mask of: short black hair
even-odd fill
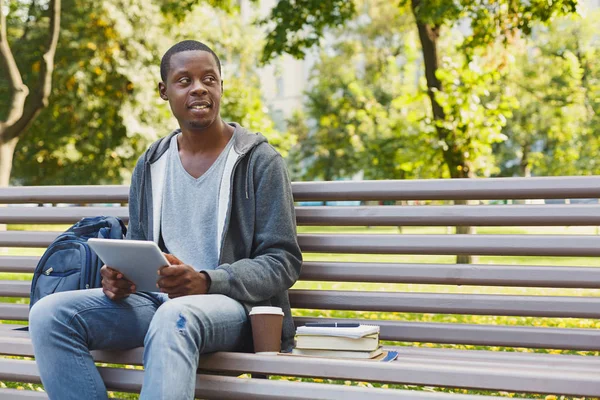
[[[163,82],[166,82],[170,67],[170,63],[171,57],[175,54],[186,51],[205,51],[213,55],[216,61],[219,70],[219,74],[222,75],[221,66],[220,60],[213,50],[205,44],[198,41],[192,40],[184,40],[172,46],[163,56],[161,62],[160,68],[161,78]]]

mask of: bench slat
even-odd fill
[[[298,225],[331,226],[593,226],[600,225],[600,205],[542,205],[476,206],[457,206],[383,206],[347,207],[296,207],[296,213]]]
[[[459,254],[491,255],[554,256],[600,256],[600,236],[580,235],[377,235],[344,235],[332,234],[328,235],[300,234],[298,238],[301,249],[305,252],[330,253],[394,254],[454,255]],[[9,231],[0,233],[0,247],[47,247],[61,232]]]
[[[203,356],[202,368],[224,372],[245,371],[257,373],[330,378],[328,379],[357,380],[371,382],[388,382],[432,386],[458,387],[476,389],[537,392],[542,393],[557,393],[569,395],[597,395],[600,387],[600,375],[595,371],[586,372],[570,371],[544,367],[532,368],[521,368],[515,364],[511,369],[504,366],[466,365],[445,365],[441,362],[434,363],[430,361],[419,363],[412,360],[407,362],[400,358],[392,363],[346,361],[321,358],[282,356],[267,356],[237,353],[217,353]]]
[[[5,187],[0,190],[0,204],[49,203],[70,203],[74,204],[97,203],[128,203],[129,186],[123,185],[74,185],[72,186],[19,186]]]
[[[457,395],[451,395],[440,393],[423,393],[408,391],[355,387],[350,387],[342,385],[324,385],[313,383],[304,383],[255,379],[245,379],[232,377],[197,374],[195,396],[205,399],[280,399],[283,392],[287,396],[297,399],[321,399],[342,398],[350,400],[361,400],[367,397],[377,399],[408,399],[441,400],[450,398],[459,400],[484,399],[501,399],[500,397]],[[116,390],[128,392],[139,392],[143,381],[143,371],[119,368],[98,367],[107,387],[111,390]],[[34,361],[0,359],[0,378],[5,376],[10,379],[35,383],[40,383],[39,372]],[[45,398],[37,396],[31,398]]]
[[[29,280],[22,281],[14,280],[0,280],[0,296],[5,297],[29,297],[31,285],[31,281]]]
[[[40,258],[36,256],[0,256],[0,272],[25,273],[33,273],[34,270]]]
[[[403,357],[410,357],[419,362],[437,360],[442,362],[451,361],[455,364],[462,362],[463,366],[475,363],[500,364],[510,367],[516,365],[520,367],[543,368],[551,368],[587,372],[597,372],[600,367],[600,361],[593,357],[568,355],[488,351],[484,350],[474,351],[438,348],[390,346],[384,348],[396,350]],[[29,356],[33,358],[33,348],[27,331],[5,331],[0,332],[0,354]],[[92,351],[93,358],[98,362],[117,364],[142,365],[143,361],[143,348],[139,347],[134,349],[122,351]]]
[[[432,313],[453,314],[520,316],[553,317],[593,318],[600,318],[600,297],[534,296],[455,294],[370,292],[348,291],[308,290],[289,290],[289,296],[292,307],[306,309],[348,310],[359,311]]]
[[[0,223],[9,224],[72,224],[85,217],[108,216],[121,217],[126,223],[128,220],[128,207],[0,207]]]
[[[290,290],[289,294],[292,307],[306,309],[350,310],[355,311],[398,312],[487,315],[588,318],[600,318],[600,297],[594,297],[489,295],[457,294],[413,293],[362,292],[352,291],[300,290]],[[27,311],[22,311],[14,304],[1,304],[0,309],[0,319],[20,320],[27,316]],[[19,297],[23,297],[24,285],[14,286],[12,290],[21,290]],[[6,296],[12,293],[7,288]]]
[[[307,261],[303,263],[300,279],[311,281],[398,283],[408,283],[497,286],[534,287],[579,288],[600,288],[600,268],[590,267],[530,266],[506,265],[450,264],[430,264],[364,263]]]
[[[388,320],[371,320],[367,323],[381,326],[380,338],[383,340],[409,342],[459,344],[493,346],[578,350],[600,350],[600,332],[596,329],[564,328],[547,328],[523,326],[508,326],[473,324],[432,323],[408,322]],[[297,327],[303,325],[307,322],[349,322],[364,323],[364,320],[354,319],[295,317],[294,321]],[[584,358],[595,363],[596,368],[600,369],[600,360],[590,357]]]
[[[420,263],[410,264],[384,263],[304,262],[299,280],[319,281],[362,282],[385,283],[408,283],[497,286],[575,288],[600,288],[600,268],[590,267],[528,266],[509,265],[445,264],[428,264]],[[20,256],[0,256],[0,272],[33,273],[40,257]]]
[[[593,226],[600,225],[600,205],[512,205],[510,206],[398,206],[332,207],[296,207],[297,225],[332,226],[506,226]],[[0,208],[0,223],[13,224],[72,224],[85,217],[91,217],[102,215],[119,217],[128,222],[128,207],[93,207],[16,207]]]
[[[422,264],[372,263],[320,262],[303,262],[300,280],[320,281],[366,282],[387,283],[413,283],[436,284],[532,287],[580,288],[600,288],[600,268],[586,267],[537,266],[456,264]],[[0,272],[33,273],[40,257],[18,256],[14,257],[0,256]]]
[[[600,176],[568,177],[503,178],[451,179],[352,181],[314,182],[292,182],[294,197],[296,201],[352,200],[456,200],[531,199],[600,198]]]
[[[380,320],[373,323],[381,326],[381,339],[393,341],[442,343],[493,346],[564,349],[573,350],[600,350],[600,331],[593,329],[555,328],[547,328],[520,326],[508,326],[465,324],[406,322],[389,320],[384,321]],[[357,319],[339,319],[300,317],[295,317],[296,325],[302,325],[307,322],[365,322]],[[28,337],[26,332],[20,331],[10,331],[10,337]],[[26,305],[21,305],[23,316],[18,318],[25,321],[28,317],[28,309]],[[6,336],[4,330],[12,329],[13,325],[0,325],[4,329],[0,336]],[[589,357],[586,359],[599,363],[596,368],[600,368],[600,361]],[[1,305],[0,310],[0,315],[4,314]]]
[[[29,316],[29,304],[20,304],[0,303],[0,320],[23,321],[27,321]]]
[[[348,235],[332,234],[328,235],[306,234],[298,235],[300,246],[304,252],[329,253],[368,254],[413,254],[436,255],[510,255],[533,256],[600,256],[600,236],[580,235],[381,235],[377,234],[367,235]]]
[[[295,201],[352,200],[457,200],[530,199],[600,198],[600,177],[596,176],[574,177],[497,178],[457,179],[399,180],[315,182],[292,182]],[[11,187],[3,188],[0,192],[0,204],[39,203],[127,203],[129,187],[125,185],[79,185],[75,186],[45,186]]]
[[[0,398],[4,400],[21,399],[48,399],[46,392],[41,392],[29,390],[24,390],[10,389],[0,388]]]
[[[296,376],[319,377],[334,379],[400,383],[480,389],[503,389],[513,391],[523,391],[577,395],[593,395],[600,385],[600,378],[596,369],[574,368],[560,365],[560,360],[564,357],[555,357],[559,365],[555,365],[548,363],[549,357],[540,357],[537,362],[532,354],[529,362],[523,365],[523,360],[517,360],[522,355],[518,354],[514,363],[505,363],[497,365],[483,359],[459,362],[460,358],[455,358],[447,362],[432,355],[421,359],[413,357],[401,358],[392,363],[362,362],[343,360],[306,358],[283,356],[267,356],[250,354],[221,352],[202,356],[200,363],[203,370],[244,373],[259,373]],[[143,350],[139,348],[132,351],[117,352],[94,352],[96,361],[116,363],[141,364]],[[10,363],[18,360],[0,360],[0,376],[13,380],[37,379],[37,370],[31,372],[27,377],[16,363],[9,369]],[[138,390],[133,387],[112,387],[121,390]],[[113,370],[116,378],[123,376],[121,370]],[[440,351],[440,358],[446,349],[426,349]],[[492,356],[493,352],[484,352]]]
[[[477,264],[432,264],[418,263],[412,264],[382,263],[317,262],[303,262],[300,280],[319,281],[362,282],[385,283],[410,283],[464,285],[571,288],[600,288],[600,268],[592,267],[578,267],[501,265]],[[40,257],[20,256],[0,256],[0,272],[33,273]]]

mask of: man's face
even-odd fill
[[[217,63],[212,54],[205,51],[182,51],[171,56],[169,72],[166,81],[158,84],[161,98],[169,101],[171,109],[181,128],[191,130],[204,130],[219,120],[220,104],[222,93],[222,83]]]

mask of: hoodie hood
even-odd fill
[[[242,156],[246,154],[259,144],[268,142],[266,138],[260,133],[255,134],[235,123],[227,123],[234,128],[234,148],[237,153]],[[176,129],[168,135],[158,140],[152,144],[146,152],[144,158],[145,162],[152,164],[162,157],[169,148],[173,136],[181,133],[181,129]]]

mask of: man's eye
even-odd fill
[[[185,78],[181,78],[180,77],[179,82],[184,83],[188,83],[190,81],[189,78],[183,77]]]
[[[212,83],[216,82],[216,79],[214,77],[210,76],[208,77],[207,77],[204,79],[206,83],[207,82]]]

